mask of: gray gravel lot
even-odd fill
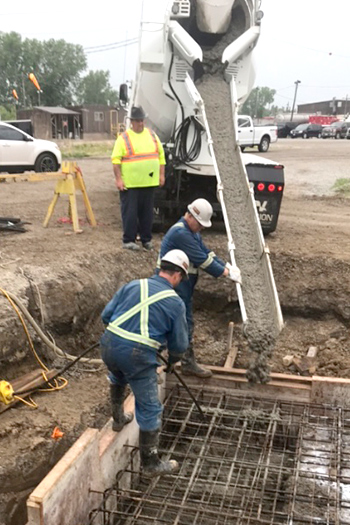
[[[286,190],[288,190],[288,196],[295,197],[299,195],[310,196],[314,195],[319,196],[329,196],[334,194],[333,186],[337,179],[350,177],[350,140],[319,139],[315,138],[307,139],[295,139],[287,138],[285,139],[279,139],[277,143],[271,144],[268,153],[260,153],[256,152],[256,155],[268,158],[282,163],[285,167]],[[252,153],[257,150],[247,148],[246,153]]]

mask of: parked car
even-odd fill
[[[47,140],[37,139],[11,125],[4,122],[0,122],[0,172],[17,173],[22,173],[28,170],[33,170],[36,172],[51,172],[56,171],[60,168],[62,160],[61,153],[57,144]]]
[[[290,122],[284,122],[286,123],[281,123],[277,124],[278,131],[277,129],[278,138],[285,138],[290,136],[291,130],[295,129],[297,127],[298,123]]]
[[[324,126],[322,132],[322,138],[326,139],[327,138],[333,138],[337,139],[344,138],[347,136],[348,129],[350,128],[350,122],[338,122],[340,121],[332,123],[328,126]]]
[[[33,127],[32,123],[30,119],[22,119],[18,120],[12,120],[2,121],[9,124],[23,131],[33,137]]]
[[[321,138],[322,130],[323,129],[322,125],[309,123],[308,124],[306,123],[307,124],[302,124],[298,125],[295,129],[292,130],[290,134],[292,138],[296,138],[301,137],[307,139],[311,137],[314,137]]]

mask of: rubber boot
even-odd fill
[[[181,363],[181,371],[183,375],[193,375],[204,379],[212,377],[212,372],[204,367],[200,367],[196,362],[192,344],[187,349],[182,358]]]
[[[140,430],[139,444],[142,472],[145,477],[151,478],[175,473],[179,469],[179,465],[176,460],[161,461],[158,454],[159,436],[159,430],[149,431],[144,431]]]
[[[117,432],[121,431],[124,426],[129,423],[133,420],[133,413],[124,413],[123,407],[125,387],[113,384],[110,384],[110,391],[112,407],[112,412],[113,420],[112,429]]]

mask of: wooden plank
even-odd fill
[[[335,406],[340,406],[349,409],[350,407],[350,380],[348,379],[314,376],[312,377],[311,403],[328,404]]]
[[[206,389],[213,390],[225,389],[237,395],[250,395],[253,397],[257,395],[270,398],[278,396],[280,398],[292,401],[294,400],[319,404],[330,404],[350,408],[350,379],[315,376],[309,377],[303,377],[291,374],[271,373],[271,381],[266,384],[259,384],[253,385],[248,382],[245,376],[247,370],[241,369],[230,369],[222,367],[207,366],[213,373],[212,378],[203,380],[192,376],[186,377],[186,382],[190,386],[205,386]],[[167,375],[167,388],[176,384],[176,378],[171,375]]]
[[[302,357],[303,358],[294,357],[292,362],[299,372],[303,375],[314,375],[317,366],[316,359],[318,348],[314,346],[310,346],[308,350],[307,355]]]
[[[41,371],[39,375],[24,383],[22,385],[18,390],[24,390],[31,389],[30,391],[23,394],[17,394],[21,396],[19,397],[25,398],[31,395],[36,388],[44,384],[46,380],[43,377]],[[15,398],[12,402],[6,405],[0,405],[0,414],[17,404],[20,400]],[[51,379],[55,375],[56,375],[58,370],[54,369],[44,373],[46,374],[47,379]],[[14,389],[15,393],[16,391],[15,387]],[[13,386],[13,383],[10,384]]]
[[[28,383],[35,379],[36,379],[41,376],[42,368],[38,368],[21,376],[11,381],[9,381],[15,391],[20,389],[21,388],[22,388]]]
[[[18,391],[17,391],[19,396],[21,391],[22,390],[30,390],[28,389],[34,390],[39,386],[43,385],[46,381],[50,379],[59,372],[55,369],[51,369],[53,370],[46,371],[42,370],[40,376],[37,378],[30,381],[26,384]],[[44,378],[43,374],[44,372],[45,376]]]
[[[230,369],[232,369],[237,356],[238,350],[237,346],[231,346],[230,350],[227,356],[224,367]]]
[[[98,506],[101,497],[93,491],[101,491],[108,487],[103,486],[101,480],[101,473],[98,450],[99,442],[99,433],[97,429],[88,428],[66,453],[34,490],[30,495],[27,501],[27,510],[28,520],[27,525],[70,525],[80,523],[87,523],[89,519],[89,512]],[[115,474],[118,466],[111,461],[109,468]]]
[[[0,180],[13,179],[23,181],[33,181],[54,180],[64,178],[68,175],[66,173],[58,172],[44,172],[40,173],[14,174],[0,174]]]
[[[214,374],[210,379],[202,380],[193,376],[186,376],[186,382],[189,387],[201,387],[205,388],[205,392],[212,391],[225,391],[236,396],[243,396],[270,399],[278,399],[290,402],[294,401],[299,402],[306,403],[310,401],[311,383],[301,384],[296,384],[292,381],[271,381],[266,384],[250,384],[244,376],[235,376],[231,374]],[[167,376],[167,388],[172,387],[176,384],[177,380],[172,374]]]
[[[301,377],[297,375],[292,374],[276,373],[273,372],[270,374],[271,380],[277,379],[275,380],[286,380],[290,381],[303,383],[308,382],[311,384],[313,378],[309,377]],[[229,370],[223,367],[206,365],[206,367],[216,374],[228,374],[239,375],[245,378],[246,369],[233,368]],[[349,382],[350,384],[350,379]]]

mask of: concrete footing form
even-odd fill
[[[173,376],[166,376],[160,388],[165,404],[160,448],[163,458],[171,457],[181,463],[178,475],[146,480],[140,473],[138,457],[138,428],[135,420],[119,433],[112,432],[110,421],[103,430],[88,429],[31,494],[27,503],[29,525],[72,525],[171,524],[175,525],[252,524],[350,524],[350,380],[272,374],[269,384],[251,386],[246,382],[245,370],[211,367],[214,376],[206,382],[189,378],[189,384],[205,415],[203,420],[195,405]],[[133,399],[131,395],[125,402],[125,410],[133,410]]]

